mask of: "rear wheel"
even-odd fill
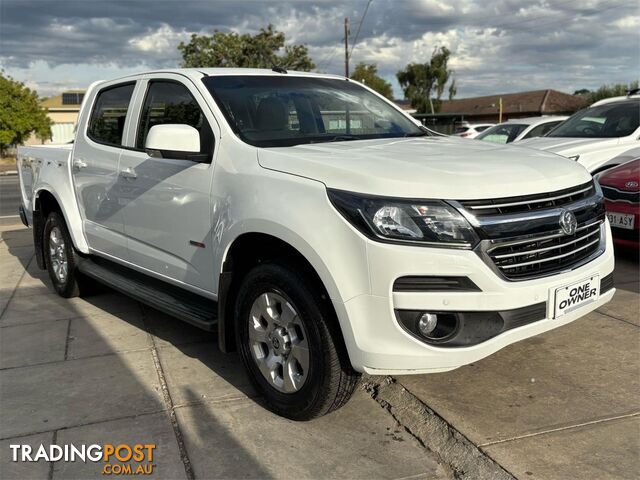
[[[268,406],[279,415],[296,420],[307,420],[324,415],[344,405],[348,400],[356,387],[359,376],[350,365],[333,311],[328,304],[313,293],[313,282],[298,273],[295,269],[276,264],[263,264],[250,271],[243,281],[238,294],[236,306],[236,336],[241,356],[253,383],[263,395]]]
[[[48,216],[45,223],[43,235],[43,243],[45,264],[54,287],[57,293],[63,297],[68,298],[75,297],[80,294],[79,273],[76,268],[76,262],[77,258],[70,235],[63,218],[58,212],[51,212]]]

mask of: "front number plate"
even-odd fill
[[[557,318],[598,300],[600,291],[600,282],[599,275],[594,275],[586,279],[560,288],[555,289],[555,303],[554,318]]]

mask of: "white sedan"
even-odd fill
[[[610,166],[608,162],[624,152],[640,146],[640,95],[636,92],[631,92],[629,96],[611,98],[599,101],[587,108],[576,113],[546,136],[518,142],[519,145],[547,151],[559,154],[577,161],[585,167],[590,173],[595,174]]]
[[[535,117],[512,119],[489,128],[477,136],[475,139],[497,143],[505,144],[529,138],[544,136],[569,117],[565,116],[542,116],[540,117]]]
[[[456,127],[453,136],[456,136],[469,139],[477,137],[480,133],[495,125],[490,123],[484,124],[466,124],[466,123]]]

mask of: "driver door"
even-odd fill
[[[212,219],[210,191],[213,173],[214,130],[217,126],[211,115],[201,106],[206,105],[193,85],[183,83],[178,75],[160,79],[154,78],[145,80],[142,87],[145,92],[137,106],[137,120],[128,145],[124,148],[121,155],[118,181],[122,192],[121,204],[130,260],[133,264],[180,285],[199,291],[212,292],[214,283],[212,244]],[[201,144],[200,161],[180,157],[180,152],[149,155],[144,147],[147,135],[153,126],[164,124],[187,124],[199,130]]]

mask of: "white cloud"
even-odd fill
[[[128,44],[134,49],[144,52],[152,52],[158,54],[163,54],[170,53],[175,54],[176,46],[182,41],[188,40],[190,33],[183,30],[179,31],[174,30],[170,25],[163,23],[160,27],[155,30],[140,36],[134,37],[128,40]]]

